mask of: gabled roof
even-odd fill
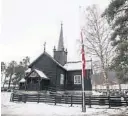
[[[41,78],[49,79],[43,72],[37,69],[34,69]]]
[[[34,72],[36,72],[38,76],[42,78],[42,79],[46,79],[49,80],[49,78],[43,73],[44,72],[37,69],[33,69],[29,74],[28,73],[26,77],[28,77]]]
[[[82,62],[81,61],[77,61],[75,62],[67,62],[64,66],[67,70],[67,71],[80,70],[82,69]],[[86,68],[84,69],[91,69],[91,61],[86,61]]]
[[[27,73],[31,72],[31,69],[29,68],[24,72]]]
[[[31,68],[31,66],[35,63],[44,55],[48,56],[49,58],[59,66],[65,70],[70,71],[77,70],[81,70],[82,68],[82,62],[81,61],[69,62],[68,62],[63,66],[59,63],[50,55],[46,52],[43,52],[40,56],[31,63],[28,67]],[[84,69],[91,69],[91,60],[86,60],[86,68]]]
[[[43,52],[40,56],[31,63],[28,67],[31,68],[32,65],[34,64],[44,55],[48,56],[51,60],[57,64],[57,65],[66,70],[63,66],[59,63],[50,55],[46,52]]]

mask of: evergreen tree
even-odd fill
[[[109,24],[113,31],[111,35],[111,40],[113,43],[112,45],[116,47],[116,54],[113,60],[111,68],[112,67],[117,73],[117,75],[120,80],[124,82],[124,81],[128,81],[128,0],[112,0],[109,5],[107,9],[104,11],[103,16],[107,18]]]

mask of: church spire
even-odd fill
[[[61,22],[61,27],[59,40],[58,47],[58,51],[62,51],[64,48],[63,35],[63,24]]]
[[[64,44],[63,31],[63,24],[61,23],[60,37],[59,38],[58,46],[57,50],[56,50],[55,46],[53,50],[54,54],[54,59],[59,63],[64,66],[67,62],[67,50],[64,49]]]

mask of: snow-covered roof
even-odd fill
[[[67,71],[80,70],[82,69],[82,62],[81,61],[77,61],[75,62],[67,62],[64,66],[67,70]],[[87,61],[86,64],[86,68],[84,69],[91,69],[91,61]]]
[[[24,72],[28,73],[31,72],[31,69],[29,68]]]
[[[23,83],[25,82],[25,79],[23,78],[18,82]]]
[[[38,75],[42,78],[47,79],[49,79],[43,72],[37,69],[34,69]]]
[[[12,76],[12,78],[15,78],[16,77],[16,73],[15,72]]]

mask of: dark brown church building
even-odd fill
[[[77,91],[81,91],[82,89],[82,77],[81,75],[82,63],[81,61],[69,62],[67,60],[67,53],[68,55],[67,49],[64,48],[63,37],[63,28],[61,23],[61,27],[59,41],[57,50],[54,46],[54,48],[53,53],[54,51],[54,55],[53,57],[48,54],[44,49],[44,51],[38,58],[29,65],[30,71],[26,71],[25,82],[25,89],[28,90],[34,90],[32,91],[39,90],[43,90],[47,88],[53,88],[59,91],[59,90],[70,91],[74,90]],[[85,90],[92,90],[91,78],[92,70],[91,65],[91,61],[86,61],[86,77],[84,77]],[[22,80],[20,84],[22,85]]]

